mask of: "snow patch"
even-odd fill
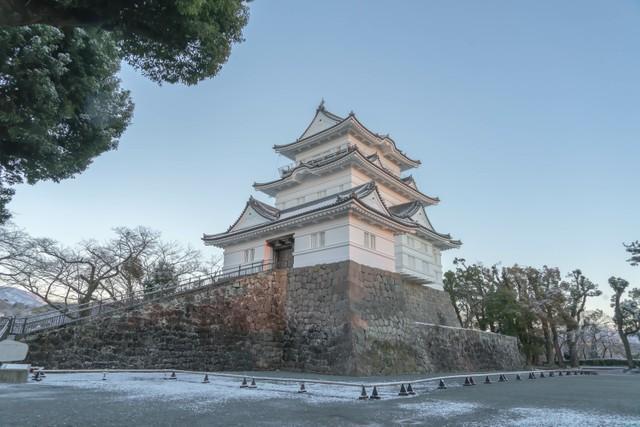
[[[183,403],[193,411],[211,411],[212,406],[221,405],[232,400],[302,399],[311,404],[321,404],[333,402],[355,401],[360,390],[353,387],[333,387],[322,385],[306,384],[307,393],[303,394],[298,393],[299,383],[271,383],[257,380],[257,389],[243,389],[239,387],[241,381],[237,379],[209,376],[210,384],[202,384],[203,375],[177,373],[177,380],[169,380],[164,373],[107,373],[105,381],[102,373],[74,373],[72,374],[49,374],[41,384],[52,386],[62,386],[116,393],[115,399],[176,401]],[[29,383],[35,385],[39,383]]]
[[[601,426],[614,427],[628,427],[640,425],[640,417],[612,414],[605,414],[587,411],[582,411],[564,408],[523,408],[510,408],[498,418],[497,417],[485,422],[465,423],[469,427],[556,427],[560,426],[567,427]]]
[[[0,299],[12,305],[18,303],[23,305],[27,307],[39,307],[45,305],[45,304],[41,299],[30,293],[26,291],[17,288],[7,287],[0,287]]]
[[[398,405],[399,408],[406,411],[411,411],[417,417],[423,418],[426,417],[448,417],[469,414],[482,407],[483,406],[476,403],[464,402],[458,402],[438,400],[431,400],[419,403],[401,404]]]

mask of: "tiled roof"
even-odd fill
[[[450,234],[442,234],[421,225],[407,216],[410,211],[415,209],[414,202],[386,208],[384,212],[367,205],[360,200],[377,190],[376,183],[372,181],[345,191],[285,209],[281,210],[251,198],[244,209],[251,205],[258,213],[268,215],[264,217],[271,220],[267,223],[259,224],[248,228],[235,231],[230,231],[237,222],[224,233],[203,236],[203,240],[212,241],[226,238],[248,232],[252,232],[273,224],[278,224],[311,213],[320,212],[326,209],[339,206],[350,200],[359,200],[361,205],[372,212],[397,223],[420,231],[422,234],[444,240],[454,245],[460,245],[459,241],[451,239]]]
[[[397,217],[402,218],[409,218],[415,214],[423,205],[417,201],[409,202],[392,206],[389,209],[392,214]]]
[[[316,160],[308,162],[303,162],[285,173],[281,178],[272,181],[260,183],[254,183],[254,188],[256,188],[274,184],[287,179],[297,170],[304,168],[312,169],[319,168],[340,160],[354,153],[358,154],[370,164],[394,180],[406,186],[411,191],[416,192],[433,201],[431,203],[439,203],[439,198],[437,197],[429,196],[419,191],[416,187],[411,185],[406,181],[386,169],[374,163],[370,160],[370,156],[365,156],[356,146],[350,146],[347,150],[340,151]]]
[[[394,140],[387,135],[381,135],[370,130],[359,121],[355,116],[355,114],[351,113],[345,118],[343,119],[336,115],[327,111],[323,107],[322,112],[337,122],[335,124],[319,132],[300,138],[293,142],[285,144],[276,144],[273,148],[278,152],[287,150],[292,147],[302,145],[302,143],[316,136],[324,133],[328,133],[344,124],[349,122],[362,130],[373,138],[382,141],[388,141],[391,145],[396,153],[406,162],[412,165],[413,168],[421,163],[419,160],[409,158],[402,150],[398,149]]]

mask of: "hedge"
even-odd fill
[[[627,359],[586,359],[584,360],[580,360],[579,363],[580,365],[597,366],[627,366]],[[634,359],[635,365],[640,367],[640,359]]]

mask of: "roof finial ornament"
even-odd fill
[[[355,116],[355,114],[353,110],[352,109],[349,113],[349,116]]]
[[[325,110],[324,103],[325,105],[325,101],[324,98],[322,98],[320,103],[318,107],[317,108],[318,111],[323,111]]]

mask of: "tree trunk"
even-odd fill
[[[622,311],[620,305],[620,300],[622,295],[622,291],[616,290],[616,293],[614,303],[615,321],[620,338],[623,343],[625,354],[629,368],[632,369],[635,367],[628,338],[624,331],[623,326],[623,318]]]
[[[555,351],[555,355],[556,363],[561,367],[565,367],[564,359],[559,341],[558,330],[557,332],[557,327],[554,322],[551,322],[550,326],[552,334],[553,344]]]
[[[577,344],[576,339],[576,329],[571,329],[567,328],[567,342],[569,351],[570,365],[573,367],[577,367],[578,365]]]
[[[452,293],[449,293],[450,300],[457,318],[459,322],[461,327],[465,326],[461,315],[460,310]]]
[[[547,364],[551,365],[553,363],[552,348],[552,343],[548,323],[545,319],[541,319],[542,328],[544,337],[545,356],[546,358]]]
[[[635,363],[634,363],[632,354],[629,342],[628,337],[621,328],[620,329],[619,327],[618,332],[623,343],[624,348],[628,366],[631,370],[635,367]]]

